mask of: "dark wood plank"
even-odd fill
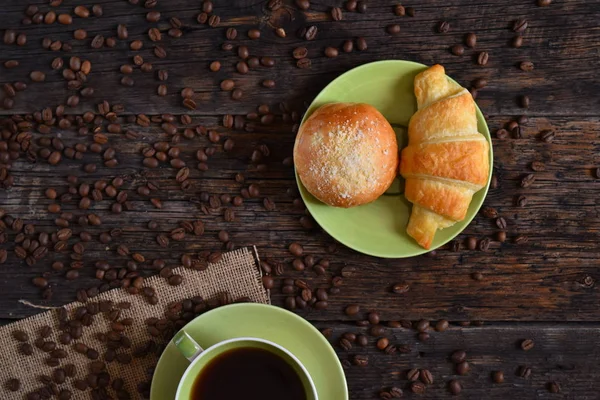
[[[600,9],[598,1],[554,1],[551,7],[535,7],[530,0],[514,4],[496,0],[477,4],[461,1],[415,4],[416,17],[395,17],[390,2],[369,2],[367,14],[344,12],[342,22],[331,21],[327,11],[337,2],[314,2],[309,12],[301,12],[294,6],[270,14],[263,3],[239,0],[226,4],[215,4],[215,13],[221,17],[221,24],[214,29],[194,21],[200,11],[198,2],[174,1],[159,3],[156,9],[162,12],[163,18],[156,24],[146,23],[144,16],[147,10],[124,1],[99,1],[105,10],[103,18],[76,19],[71,26],[20,25],[24,7],[21,1],[11,0],[4,3],[0,26],[27,33],[29,39],[26,47],[0,44],[2,60],[17,59],[22,67],[11,70],[1,69],[0,82],[27,81],[30,70],[38,69],[47,72],[47,82],[30,84],[26,92],[17,94],[15,110],[2,112],[31,112],[44,106],[64,103],[69,94],[60,72],[49,69],[53,57],[77,55],[93,63],[89,84],[97,90],[94,98],[81,103],[73,112],[89,110],[100,100],[125,103],[128,111],[134,113],[188,112],[181,104],[179,92],[184,86],[195,89],[198,106],[196,114],[246,113],[257,104],[292,99],[299,104],[308,101],[332,79],[351,68],[371,61],[387,59],[407,59],[428,64],[443,63],[450,74],[467,87],[474,78],[485,77],[491,82],[478,96],[485,113],[501,115],[517,115],[524,111],[517,106],[517,95],[526,94],[531,98],[530,115],[598,115],[598,86],[594,72],[600,61],[595,50],[600,40],[597,25]],[[236,53],[221,50],[227,27],[237,27],[239,34],[233,46],[247,45],[252,55],[273,57],[277,63],[274,68],[259,68],[244,76],[235,72]],[[139,54],[154,65],[154,72],[145,74],[137,69],[133,75],[136,84],[133,89],[120,86],[119,65],[130,62],[133,54]],[[341,47],[342,41],[361,36],[368,39],[368,51],[342,54],[335,59],[328,59],[322,54],[326,46]],[[118,43],[116,48],[90,49],[93,35],[115,36],[118,23],[129,26],[129,39]],[[516,18],[526,18],[529,22],[523,48],[510,48],[509,43],[514,34],[509,28]],[[163,31],[162,45],[168,50],[168,58],[158,60],[152,53],[153,43],[147,38],[147,30],[154,25]],[[461,57],[452,56],[448,49],[463,40],[464,35],[472,30],[478,34],[478,45]],[[219,92],[218,83],[225,78],[234,78],[244,93],[243,101],[231,101],[228,93]],[[307,46],[313,67],[308,70],[298,70],[290,52],[299,45]],[[45,36],[71,43],[74,49],[68,54],[41,49],[41,40]],[[169,70],[169,95],[162,98],[155,95],[158,83],[154,73],[160,68]],[[177,16],[184,22],[184,37],[177,39],[167,37],[168,17]],[[296,31],[313,23],[319,30],[316,40],[309,42],[299,39]],[[487,67],[476,66],[474,59],[479,51],[489,51],[490,61]],[[451,31],[443,35],[435,33],[435,26],[443,18],[451,23]],[[87,40],[79,42],[72,39],[72,31],[83,27],[90,32]],[[402,32],[394,37],[385,33],[385,25],[398,22]],[[248,40],[247,30],[260,26],[262,34],[260,41]],[[144,40],[144,48],[138,52],[129,51],[128,42],[135,39]],[[535,70],[527,74],[516,67],[522,61],[534,61]],[[208,64],[215,60],[221,61],[224,67],[217,74],[208,72]],[[284,27],[289,34],[285,39],[276,37],[270,25]],[[276,79],[277,87],[269,90],[259,87],[264,78]],[[66,3],[57,10],[66,11],[72,7]]]
[[[304,278],[314,287],[328,287],[332,276],[343,274],[345,278],[341,293],[331,297],[327,311],[299,311],[310,320],[340,319],[347,303],[359,303],[364,310],[377,309],[386,319],[515,320],[596,320],[598,297],[597,246],[600,223],[597,213],[596,179],[591,169],[600,163],[595,150],[599,131],[598,119],[533,118],[524,126],[522,139],[494,140],[499,188],[490,191],[486,205],[495,207],[508,221],[508,241],[503,245],[493,240],[489,252],[469,251],[463,246],[458,254],[442,248],[435,255],[403,260],[381,260],[358,254],[339,245],[335,254],[330,253],[333,240],[319,230],[306,232],[298,222],[305,212],[294,205],[295,185],[292,169],[283,165],[281,161],[291,153],[293,136],[284,133],[291,127],[279,123],[251,133],[220,129],[223,138],[234,138],[236,145],[233,151],[224,154],[219,143],[217,154],[209,160],[209,171],[201,172],[196,169],[195,150],[211,144],[203,137],[181,142],[182,157],[191,167],[192,190],[183,193],[174,179],[176,170],[166,166],[153,170],[141,167],[141,147],[167,137],[156,126],[146,129],[127,124],[123,126],[143,133],[143,139],[131,141],[118,134],[109,134],[109,144],[117,150],[118,167],[111,169],[103,168],[92,174],[83,174],[80,161],[64,160],[54,168],[42,160],[34,164],[23,160],[14,164],[15,186],[8,191],[0,191],[0,201],[8,213],[36,224],[41,231],[54,232],[54,216],[45,212],[50,201],[42,194],[47,186],[54,186],[61,194],[67,190],[66,176],[75,174],[88,183],[117,176],[126,176],[125,188],[135,210],[116,215],[107,212],[112,202],[106,199],[90,209],[102,216],[103,226],[85,228],[96,235],[118,227],[124,230],[122,240],[133,251],[140,251],[149,259],[162,258],[176,264],[183,253],[222,248],[216,237],[219,230],[227,230],[236,246],[257,245],[262,257],[284,262],[285,270],[273,293],[275,303],[282,305],[285,297],[280,294],[281,278]],[[52,255],[33,267],[26,267],[11,251],[7,262],[0,270],[0,317],[12,318],[30,315],[38,311],[17,303],[20,298],[40,303],[39,291],[28,283],[32,278],[48,270]],[[95,286],[93,261],[106,258],[113,265],[123,266],[128,258],[115,255],[116,241],[106,246],[95,241],[88,244],[85,255],[86,266],[79,281],[68,282],[53,272],[50,279],[56,295],[50,304],[59,305],[74,299],[76,288]],[[261,190],[260,198],[246,200],[243,207],[236,208],[236,223],[223,221],[222,210],[203,216],[190,198],[199,197],[201,192],[235,195],[250,183],[259,183]],[[331,266],[327,275],[319,278],[310,270],[300,273],[292,270],[287,246],[293,242],[302,243],[307,254],[330,259]],[[168,233],[180,221],[199,217],[206,223],[206,235],[200,238],[189,237],[183,242],[171,242],[170,249],[161,249],[154,244],[158,232]],[[460,237],[461,242],[468,236],[493,238],[497,230],[493,221],[480,214]],[[163,190],[152,195],[163,200],[163,210],[157,210],[135,190],[147,181],[158,183]],[[267,144],[271,150],[266,172],[247,165],[250,154],[260,144]],[[533,160],[543,161],[546,167],[532,187],[523,190],[518,183]],[[90,138],[78,138],[70,131],[59,134],[68,147],[79,141],[90,143]],[[391,294],[390,285],[401,281],[410,284],[410,291],[402,295]],[[553,128],[557,134],[553,143],[540,142],[538,131]],[[62,207],[76,218],[85,213],[77,209],[79,196]],[[273,198],[278,211],[267,212],[262,205],[263,196]],[[515,206],[515,198],[522,193],[528,197],[530,203],[524,208]],[[210,127],[218,124],[219,118],[196,118],[191,125],[203,122]],[[517,233],[530,237],[529,243],[519,245],[512,243]],[[488,122],[492,130],[503,125],[506,119],[493,117]],[[101,156],[87,152],[82,162],[101,162]],[[238,171],[247,177],[244,185],[235,182],[233,178]],[[149,220],[158,221],[160,228],[153,232],[146,227]],[[482,272],[483,281],[472,280],[472,272]],[[12,251],[13,243],[0,245]],[[82,229],[75,224],[77,234]]]
[[[454,328],[442,333],[432,332],[429,342],[420,343],[416,340],[414,332],[400,328],[387,330],[386,335],[394,345],[409,345],[410,353],[387,355],[375,347],[376,338],[370,337],[368,347],[353,346],[349,351],[342,351],[336,342],[343,332],[367,333],[367,329],[336,324],[331,339],[341,360],[351,361],[355,355],[367,355],[369,363],[367,367],[350,366],[345,370],[352,399],[375,399],[381,390],[389,390],[392,386],[404,390],[404,397],[434,399],[452,397],[447,389],[449,380],[456,379],[462,384],[463,390],[458,398],[473,399],[598,399],[597,367],[593,361],[598,355],[596,336],[600,327],[596,325],[571,325],[557,326],[545,324],[493,325],[480,327]],[[410,391],[406,373],[411,368],[427,369],[433,374],[434,382],[428,386],[424,395],[418,396]],[[465,377],[457,375],[453,364],[449,359],[454,350],[465,349],[471,369]],[[491,377],[492,371],[504,371],[505,382],[501,384],[493,383]],[[535,344],[533,350],[523,351],[519,346],[523,339],[533,339]],[[529,379],[518,377],[519,366],[526,366],[533,370]],[[559,383],[561,394],[550,394],[547,388],[549,382]],[[330,327],[324,323],[318,327]]]

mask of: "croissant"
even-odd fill
[[[436,231],[450,226],[465,218],[468,208],[474,194],[485,186],[489,177],[489,145],[485,137],[478,132],[475,103],[469,91],[449,79],[442,65],[435,65],[416,76],[414,83],[418,109],[409,122],[408,133],[408,146],[402,150],[401,156],[400,171],[405,180],[405,196],[413,205],[412,211],[406,231],[420,246],[429,249],[433,241]]]

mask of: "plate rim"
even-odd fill
[[[268,304],[258,303],[235,303],[224,306],[218,307],[212,310],[206,312],[198,316],[186,324],[182,329],[193,323],[199,323],[199,319],[209,314],[216,313],[224,309],[241,308],[255,308],[282,314],[286,314],[309,329],[315,334],[315,338],[326,344],[328,356],[334,360],[338,372],[341,377],[343,384],[343,400],[349,400],[348,383],[340,360],[331,344],[321,333],[318,329],[307,320],[299,315],[283,308]],[[161,362],[166,362],[165,359],[166,350],[172,343],[169,341],[156,364],[155,370],[152,378],[150,390],[150,400],[159,400],[158,394],[155,391],[154,381],[156,376],[157,371]],[[268,339],[276,343],[274,340]]]
[[[312,207],[305,197],[305,191],[308,192],[300,180],[294,163],[294,173],[297,185],[301,196],[311,216],[327,234],[343,245],[353,250],[366,255],[382,258],[397,259],[414,257],[428,253],[440,248],[461,234],[471,223],[483,205],[487,196],[490,186],[493,174],[494,156],[492,139],[487,120],[475,100],[474,100],[477,116],[481,115],[485,127],[487,131],[487,136],[482,132],[489,145],[489,154],[490,172],[485,187],[475,193],[482,192],[483,195],[482,200],[473,214],[462,221],[466,222],[465,227],[438,245],[429,249],[419,248],[421,250],[403,254],[393,253],[383,253],[373,252],[366,249],[351,245],[332,234],[328,228],[323,225],[310,209]],[[301,127],[309,116],[313,113],[308,112],[315,104],[327,89],[340,79],[346,75],[361,69],[383,64],[407,64],[424,68],[430,68],[426,65],[415,61],[394,59],[395,60],[382,60],[370,62],[357,66],[341,74],[330,82],[317,94],[308,107],[299,125]],[[458,84],[453,78],[446,74],[449,79]]]

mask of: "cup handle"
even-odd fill
[[[181,354],[191,362],[195,360],[204,350],[202,347],[183,330],[181,330],[173,337],[172,341]]]

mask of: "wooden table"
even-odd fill
[[[77,289],[98,286],[92,263],[100,258],[121,266],[128,260],[114,251],[119,242],[152,260],[160,257],[176,265],[184,252],[224,249],[216,234],[225,229],[236,247],[256,245],[262,257],[284,266],[272,292],[273,304],[284,305],[286,295],[280,294],[283,278],[303,278],[314,288],[331,286],[332,277],[343,276],[340,294],[330,295],[327,310],[304,309],[295,311],[320,328],[333,328],[332,343],[345,364],[351,399],[374,399],[382,391],[397,386],[412,398],[405,372],[413,367],[431,370],[434,380],[421,398],[438,399],[448,395],[448,381],[455,378],[463,384],[462,399],[600,398],[598,365],[600,324],[598,280],[600,225],[597,168],[600,164],[600,87],[596,71],[600,65],[600,1],[553,0],[548,7],[536,7],[536,1],[408,1],[403,5],[414,7],[414,16],[394,16],[395,1],[368,1],[367,13],[348,12],[339,1],[317,1],[303,12],[292,2],[241,1],[215,2],[213,13],[221,18],[216,28],[197,22],[201,1],[161,0],[154,10],[162,12],[159,23],[149,23],[144,17],[149,10],[126,1],[102,0],[103,17],[73,18],[73,24],[22,25],[26,3],[16,0],[6,0],[0,15],[0,28],[27,34],[26,46],[0,44],[0,61],[19,60],[19,68],[0,68],[0,83],[24,81],[28,89],[15,95],[14,108],[0,111],[4,116],[37,112],[64,103],[76,90],[69,90],[60,70],[50,68],[53,58],[76,56],[92,62],[85,86],[95,88],[92,98],[83,98],[75,108],[66,107],[66,114],[81,115],[103,101],[122,105],[122,133],[107,133],[107,121],[101,120],[99,131],[116,151],[117,167],[103,167],[102,156],[87,150],[81,160],[64,159],[54,167],[41,157],[32,163],[24,156],[12,164],[13,187],[0,191],[1,207],[12,216],[34,223],[38,231],[54,232],[56,214],[47,213],[46,187],[54,187],[60,195],[68,191],[67,175],[88,183],[123,176],[131,210],[116,214],[109,212],[114,201],[106,198],[88,210],[77,210],[78,194],[61,208],[77,217],[93,211],[102,217],[102,225],[86,228],[95,239],[87,244],[80,278],[69,281],[49,267],[53,260],[68,261],[70,252],[51,253],[31,267],[14,254],[16,232],[8,228],[7,261],[0,267],[0,316],[5,323],[39,312],[18,300],[52,306],[74,301]],[[320,229],[305,229],[309,221],[297,194],[293,171],[288,163],[294,140],[293,126],[311,99],[332,79],[355,66],[383,59],[406,59],[428,64],[440,63],[466,88],[477,78],[486,78],[488,86],[477,91],[477,100],[493,133],[524,114],[528,119],[506,139],[493,138],[497,187],[491,189],[484,205],[495,208],[508,224],[506,243],[497,242],[495,220],[480,214],[459,237],[460,251],[442,248],[427,256],[395,260],[366,257],[337,244]],[[133,122],[140,115],[174,114],[178,133],[198,125],[220,132],[220,142],[212,144],[202,135],[180,141],[181,157],[190,167],[189,190],[181,191],[175,179],[177,170],[164,163],[157,169],[142,168],[142,150],[158,140],[171,140],[157,122],[146,128]],[[370,328],[355,325],[371,311],[378,311],[384,326],[388,321],[449,320],[452,326],[445,332],[430,330],[427,342],[418,340],[414,329],[386,328],[385,335],[395,345],[408,345],[408,354],[387,354],[377,349],[371,336],[367,346],[344,351],[337,345],[342,332],[368,333]],[[159,247],[154,238],[175,228],[179,222],[197,217],[205,221],[206,235]],[[231,205],[209,209],[198,203],[202,193],[234,196],[251,183],[260,185],[260,195],[235,208]],[[318,277],[310,267],[301,273],[292,269],[288,245],[301,242],[305,253],[331,262],[326,274]],[[35,139],[61,136],[65,146],[93,143],[93,122],[88,133],[54,127],[49,134],[32,133]],[[274,67],[257,66],[245,74],[236,73],[237,48],[246,45],[251,56],[272,57]],[[265,124],[238,116],[238,129],[222,127],[224,115],[245,116],[268,104],[275,122]],[[132,64],[134,54],[152,64],[152,72],[133,70],[134,87],[121,85],[120,64]],[[128,40],[117,39],[115,47],[91,48],[95,35],[117,38],[117,24],[128,26]],[[464,348],[472,370],[465,376],[457,376],[448,355]],[[477,45],[460,56],[451,55],[450,46],[463,43],[467,32],[477,33]],[[47,301],[30,281],[47,272],[54,296]],[[305,45],[313,67],[299,70],[291,51]],[[467,250],[464,241],[469,237],[493,239],[488,251]],[[220,81],[231,78],[244,93],[239,101],[219,89]],[[527,20],[522,48],[511,47],[516,19]],[[214,146],[206,172],[196,169],[196,150]],[[365,51],[341,52],[343,41],[364,37],[369,45]],[[54,51],[41,47],[44,37],[72,45],[71,51]],[[98,234],[120,228],[123,236],[106,245],[98,243]],[[192,87],[197,108],[184,109],[180,90]],[[299,30],[313,25],[319,28],[315,41],[300,39]],[[182,22],[180,39],[168,35],[172,16]],[[148,196],[138,195],[137,188],[151,182],[162,188]],[[267,145],[271,154],[251,163],[251,154],[262,145]],[[347,304],[360,304],[359,317],[347,317],[343,311]],[[355,354],[370,357],[366,368],[350,364]],[[161,42],[150,42],[147,31],[154,26],[162,32]],[[35,69],[46,73],[45,82],[32,82],[28,74]],[[342,6],[344,19],[335,22],[329,14],[333,6]],[[406,282],[409,292],[392,294],[392,284]],[[54,8],[58,13],[73,13],[74,1]],[[523,176],[535,173],[535,182],[527,188],[520,187]],[[323,56],[328,45],[341,49],[338,58]],[[492,383],[491,372],[503,370],[505,383]],[[225,222],[223,214],[226,207],[235,210],[235,222]],[[478,54],[485,50],[490,56],[486,66],[477,65]],[[519,347],[523,339],[533,339],[535,347],[527,352]],[[402,30],[396,35],[386,33],[386,25],[398,23]],[[73,30],[87,29],[88,39],[74,40]],[[517,376],[520,365],[533,369],[528,379]],[[527,73],[518,67],[522,61],[533,61],[535,68]],[[548,382],[558,382],[562,393],[550,395]],[[166,58],[155,57],[154,45],[164,46]],[[98,171],[86,173],[81,165],[96,162]],[[265,210],[263,198],[274,200],[276,211]],[[217,59],[222,65],[220,72],[211,72],[208,65]],[[525,94],[531,100],[528,109],[521,108],[519,98]],[[236,141],[232,151],[222,151],[226,138]],[[260,28],[260,40],[248,39],[248,31]],[[132,40],[143,40],[142,50],[128,49]],[[448,33],[436,32],[441,21],[450,22]],[[227,40],[226,29],[237,28],[237,39]],[[554,131],[553,141],[541,140],[544,130]],[[157,81],[158,70],[168,70],[166,82]],[[160,83],[167,84],[167,96],[156,95]],[[260,86],[264,79],[274,79],[274,89]],[[162,200],[162,210],[151,205],[149,197]],[[179,114],[193,117],[190,124],[179,123]],[[545,167],[536,173],[530,168],[534,160]],[[245,184],[235,182],[236,172],[245,175]],[[51,10],[46,2],[36,2],[42,12]],[[126,130],[140,133],[137,139],[127,138]],[[528,204],[519,207],[518,196],[526,196]],[[275,34],[279,26],[287,33],[285,39]],[[150,220],[159,222],[157,230],[147,228]],[[529,241],[514,243],[519,234]]]

